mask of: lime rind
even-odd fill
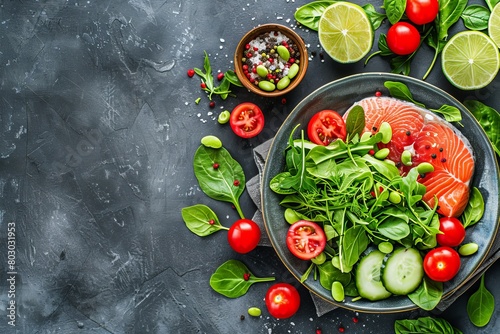
[[[346,2],[337,2],[326,8],[321,17],[319,22],[318,29],[319,40],[321,45],[325,51],[331,58],[340,63],[353,63],[358,61],[368,54],[372,47],[373,43],[373,32],[370,20],[364,10],[358,5]]]
[[[497,45],[487,34],[479,31],[462,31],[453,36],[446,44],[442,52],[442,67],[445,77],[455,86],[463,90],[470,90],[483,88],[493,81],[497,74],[500,66],[500,58]]]
[[[491,12],[488,22],[488,33],[490,37],[500,49],[500,3],[497,3]]]

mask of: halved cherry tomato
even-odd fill
[[[283,319],[288,318],[294,315],[298,310],[300,306],[300,296],[296,288],[290,284],[286,283],[278,283],[271,286],[268,290],[266,294],[265,299],[266,306],[268,310],[271,315],[276,318]]]
[[[260,240],[261,235],[261,231],[259,225],[253,221],[249,219],[238,219],[230,228],[227,235],[229,244],[233,250],[239,253],[244,254],[249,252],[256,248]]]
[[[261,132],[264,127],[264,116],[260,108],[256,105],[247,101],[236,106],[232,111],[230,117],[230,125],[234,133],[239,136],[243,138],[251,138],[257,136]]]
[[[421,25],[429,23],[435,20],[439,10],[439,5],[438,0],[406,0],[406,5],[405,12],[409,20],[418,25]]]
[[[420,33],[414,26],[409,23],[400,21],[396,23],[390,27],[387,33],[386,39],[389,49],[394,53],[398,55],[408,55],[416,51],[419,46],[420,42]]]
[[[451,280],[458,272],[460,268],[460,257],[457,251],[450,247],[446,246],[440,246],[428,252],[424,258],[423,264],[424,270],[428,277],[433,280],[439,282],[445,282]]]
[[[436,236],[437,242],[439,245],[444,246],[454,247],[460,245],[464,239],[466,232],[464,227],[458,219],[454,217],[441,217],[440,220],[440,225],[439,230],[443,233]]]
[[[286,241],[287,246],[291,253],[300,259],[305,260],[309,260],[316,257],[324,250],[326,243],[326,237],[322,228],[318,225],[316,223],[304,220],[299,220],[290,226],[287,234]]]
[[[329,145],[333,141],[337,139],[345,140],[347,135],[345,122],[341,116],[336,111],[330,110],[323,110],[316,113],[311,119],[308,124],[308,130],[307,128],[308,137],[310,141],[319,145]]]

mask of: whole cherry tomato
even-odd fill
[[[257,136],[261,132],[264,127],[264,116],[260,108],[256,105],[247,101],[236,106],[232,111],[230,115],[230,125],[234,133],[239,136],[243,138],[251,138]]]
[[[460,257],[457,251],[450,247],[446,246],[440,246],[429,251],[424,258],[423,263],[424,270],[428,277],[433,280],[439,282],[445,282],[451,280],[458,272],[460,268]]]
[[[229,244],[233,250],[239,253],[244,254],[249,252],[256,248],[260,240],[261,235],[261,231],[259,225],[253,221],[249,219],[240,219],[233,224],[230,228],[227,236]]]
[[[286,244],[291,253],[300,259],[305,260],[309,260],[321,254],[326,245],[326,237],[322,228],[318,225],[316,223],[304,220],[300,220],[290,225],[286,238]]]
[[[336,139],[340,139],[345,140],[347,132],[345,123],[343,119],[336,111],[330,110],[322,110],[313,115],[308,124],[308,130],[307,128],[308,137],[310,141],[319,145],[327,145]]]
[[[439,11],[439,5],[438,0],[407,0],[405,12],[409,20],[418,25],[426,24],[434,21]]]
[[[268,310],[271,315],[276,318],[283,319],[288,318],[294,315],[298,310],[300,306],[300,296],[296,288],[290,284],[286,283],[278,283],[271,286],[268,290],[266,294],[265,299],[266,306]]]
[[[414,26],[409,23],[400,21],[391,26],[388,31],[386,38],[387,44],[390,50],[394,53],[398,55],[408,55],[412,53],[418,49],[420,42],[420,33]]]
[[[439,245],[444,246],[455,247],[461,244],[465,237],[466,232],[464,227],[458,219],[454,217],[443,217],[439,219],[440,225],[439,230],[443,233],[436,236],[437,242]]]

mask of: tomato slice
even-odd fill
[[[335,110],[323,110],[316,113],[311,119],[308,124],[308,136],[310,141],[319,145],[329,145],[333,141],[337,139],[345,140],[347,135],[345,122],[341,116]]]
[[[283,319],[288,318],[294,315],[298,310],[300,306],[300,295],[295,287],[290,284],[286,283],[276,283],[269,288],[266,294],[265,299],[266,306],[269,312],[272,316],[276,318]]]
[[[243,138],[251,138],[257,136],[261,132],[264,127],[264,116],[260,108],[256,105],[247,101],[236,106],[232,111],[230,117],[230,125],[234,133],[239,136]]]
[[[324,250],[326,243],[326,237],[322,228],[318,225],[316,223],[304,220],[299,220],[290,226],[287,234],[286,241],[287,246],[293,255],[302,260],[309,260],[316,257]]]
[[[428,277],[433,280],[439,282],[445,282],[451,280],[458,272],[460,268],[460,257],[457,251],[450,247],[446,246],[440,246],[428,252],[424,258],[423,264],[424,270]]]

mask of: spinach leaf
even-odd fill
[[[357,105],[352,108],[347,116],[346,123],[346,128],[349,138],[352,138],[355,134],[361,135],[364,129],[365,125],[365,117],[364,110],[361,106]]]
[[[443,105],[438,109],[428,109],[435,113],[440,114],[449,122],[460,122],[462,119],[461,113],[459,109],[453,106],[447,105]]]
[[[387,15],[387,17],[391,24],[394,24],[398,22],[402,17],[405,11],[406,5],[406,1],[404,0],[384,0],[384,4],[383,5]]]
[[[478,5],[471,5],[466,7],[461,16],[463,20],[465,27],[471,30],[486,30],[488,27],[488,22],[490,15],[490,10],[484,6]]]
[[[432,310],[437,306],[441,299],[443,292],[443,283],[434,281],[429,279],[429,278],[425,276],[420,286],[413,292],[408,295],[409,299],[418,306],[423,309],[428,311]]]
[[[481,278],[480,285],[479,289],[474,293],[470,297],[467,304],[467,312],[470,320],[475,326],[480,327],[484,327],[490,321],[495,309],[495,303],[494,296],[489,292],[485,286],[484,279],[484,273]]]
[[[223,229],[228,231],[228,228],[222,226],[217,216],[208,206],[201,204],[197,204],[189,207],[182,208],[181,213],[184,221],[188,229],[195,234],[201,237],[207,236]]]
[[[360,256],[367,248],[369,244],[369,239],[366,233],[365,229],[362,225],[358,225],[350,228],[346,230],[341,243],[342,247],[341,251],[339,248],[339,256],[341,256],[341,261],[344,265],[348,267],[352,267],[359,260]]]
[[[447,40],[449,28],[457,22],[460,18],[462,13],[467,6],[468,0],[441,0],[439,3],[440,7],[438,15],[439,20],[437,25],[438,29],[438,38],[440,41]]]
[[[472,187],[468,203],[462,215],[462,222],[465,228],[466,228],[475,224],[481,219],[484,213],[485,208],[485,204],[481,193],[477,187]]]
[[[465,100],[464,104],[478,121],[486,133],[492,144],[493,148],[500,158],[500,114],[494,109],[476,100]]]
[[[384,236],[392,240],[398,241],[404,238],[410,234],[410,228],[408,224],[405,220],[398,217],[392,217],[390,216],[384,220],[378,227],[378,231]]]
[[[340,281],[343,286],[347,286],[351,280],[351,275],[348,273],[342,273],[338,268],[334,267],[331,261],[327,261],[322,264],[317,266],[320,274],[320,283],[325,289],[330,290],[334,281]]]
[[[388,15],[377,12],[375,8],[372,4],[366,4],[362,6],[363,9],[367,15],[371,23],[373,30],[377,30],[385,19],[386,19]]]
[[[319,21],[323,13],[327,7],[338,1],[328,0],[317,0],[306,4],[298,8],[294,15],[295,20],[302,25],[307,27],[315,31],[319,30],[318,29]]]
[[[194,172],[196,177],[203,192],[212,199],[229,202],[234,205],[241,218],[244,218],[239,202],[239,198],[243,192],[245,187],[245,176],[242,167],[237,161],[233,159],[229,152],[223,147],[216,149],[200,145],[194,156]],[[214,163],[218,163],[218,168],[214,168]]]
[[[452,326],[449,322],[444,319],[427,316],[415,319],[408,319],[396,320],[394,326],[395,334],[412,334],[417,333],[424,334],[428,333],[437,334],[462,334],[462,332]]]
[[[276,277],[268,277],[260,278],[253,275],[245,264],[237,260],[228,260],[216,269],[216,270],[212,275],[210,279],[210,286],[217,292],[229,298],[237,298],[244,295],[248,290],[252,284],[260,282],[267,282],[274,281]]]
[[[389,81],[385,81],[384,86],[388,89],[390,94],[392,97],[411,102],[415,104],[424,108],[425,108],[425,105],[421,103],[414,100],[412,94],[409,89],[406,85],[400,82]]]

